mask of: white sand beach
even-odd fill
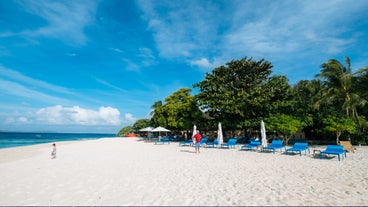
[[[212,206],[225,205],[241,206],[290,205],[310,206],[349,205],[368,205],[368,147],[357,147],[356,153],[348,153],[347,158],[339,162],[336,157],[320,160],[312,157],[313,147],[310,155],[291,155],[242,151],[238,149],[222,149],[202,148],[200,154],[195,154],[193,147],[179,147],[178,143],[173,142],[168,145],[156,145],[139,141],[139,138],[108,138],[95,140],[57,143],[57,159],[51,159],[52,145],[48,144],[4,149],[0,149],[0,205],[37,205],[76,205],[80,206],[89,205],[119,205],[172,205],[199,206],[208,205]]]

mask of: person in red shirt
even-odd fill
[[[195,141],[195,153],[200,153],[199,149],[200,147],[200,143],[202,136],[200,134],[199,129],[197,132],[193,137]]]

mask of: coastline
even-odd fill
[[[4,182],[0,187],[0,205],[49,205],[53,206],[68,205],[170,205],[189,206],[208,205],[212,206],[225,205],[235,206],[294,205],[310,206],[315,205],[368,205],[368,182],[368,146],[358,147],[356,153],[348,153],[347,158],[339,162],[335,156],[330,159],[316,159],[309,155],[291,155],[242,151],[235,149],[218,149],[202,148],[200,154],[195,154],[193,147],[179,147],[177,143],[157,145],[151,142],[146,143],[137,138],[102,138],[93,140],[57,142],[57,159],[50,159],[51,144],[44,144],[12,148],[0,149],[0,176]],[[317,147],[323,150],[323,145]]]
[[[15,147],[42,144],[57,142],[66,141],[86,140],[91,139],[98,139],[104,137],[116,137],[116,134],[90,133],[68,133],[46,132],[0,132],[0,149],[7,148],[11,148]]]

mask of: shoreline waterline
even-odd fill
[[[47,143],[58,142],[62,141],[85,140],[89,140],[98,139],[104,137],[109,137],[113,138],[116,137],[116,134],[98,133],[63,133],[41,132],[0,132],[0,149],[6,148],[10,148],[22,146],[26,146]]]

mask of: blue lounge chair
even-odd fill
[[[193,140],[191,139],[186,140],[188,141],[181,142],[180,141],[179,146],[192,146],[193,144]]]
[[[264,147],[263,146],[262,151],[273,151],[274,154],[276,150],[280,149],[280,153],[282,148],[284,148],[285,152],[286,150],[286,149],[284,145],[283,144],[283,140],[273,140],[270,146]]]
[[[206,145],[206,149],[208,147],[209,148],[213,148],[217,146],[218,144],[218,139],[216,139],[212,142],[207,142]]]
[[[298,152],[300,155],[301,156],[303,151],[305,151],[305,155],[306,153],[307,149],[309,154],[310,152],[310,150],[308,146],[308,143],[296,142],[293,146],[292,148],[286,149],[286,154],[288,154],[288,152]]]
[[[201,138],[200,145],[201,146],[206,145],[206,144],[208,140],[208,138]],[[195,146],[194,144],[193,147]]]
[[[325,153],[325,155],[330,154],[337,155],[338,157],[339,162],[340,160],[340,155],[342,155],[342,158],[346,157],[346,151],[345,151],[343,146],[337,145],[327,145],[327,146],[326,150],[321,151],[320,154],[320,159],[322,159],[322,157]]]
[[[253,140],[248,144],[243,146],[242,145],[241,150],[245,149],[243,150],[250,149],[248,150],[257,149],[260,145],[261,147],[261,142],[259,141],[253,141]]]
[[[230,138],[227,143],[221,144],[221,148],[235,148],[237,140],[238,139],[233,138]]]
[[[156,144],[170,144],[170,141],[168,137],[165,137],[160,140],[156,140],[155,143]]]

